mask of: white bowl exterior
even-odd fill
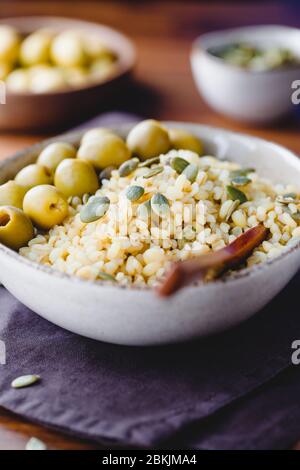
[[[267,123],[277,119],[289,113],[293,107],[291,96],[293,92],[292,82],[299,79],[300,66],[286,69],[261,72],[248,71],[231,65],[213,56],[207,52],[208,48],[245,40],[260,44],[283,45],[291,48],[300,58],[300,30],[292,28],[269,26],[271,27],[260,26],[207,34],[196,41],[191,54],[191,62],[194,79],[198,89],[206,101],[212,108],[221,113],[239,120],[261,124]]]
[[[189,339],[214,333],[228,328],[248,318],[270,301],[287,283],[298,270],[300,263],[300,247],[296,248],[275,260],[241,272],[236,278],[185,288],[172,298],[165,300],[158,298],[152,290],[126,289],[101,282],[95,283],[68,276],[22,258],[18,255],[0,244],[1,281],[13,295],[27,306],[51,322],[76,333],[99,340],[126,345],[147,345],[167,343]],[[299,184],[300,162],[295,155],[278,145],[256,138],[204,126],[179,123],[166,123],[167,126],[183,127],[204,139],[207,152],[239,162],[243,165],[256,167],[259,173],[276,181],[289,182]],[[45,147],[45,143],[27,150],[13,159],[0,164],[0,181],[12,176],[20,167],[35,158],[38,148]],[[78,141],[81,136],[77,134],[59,138],[71,142]],[[126,126],[119,130],[121,135],[125,135],[130,127]]]
[[[243,321],[267,304],[287,283],[298,269],[300,260],[300,250],[273,264],[241,277],[234,282],[221,282],[186,288],[173,297],[165,300],[158,298],[152,290],[122,289],[53,275],[26,263],[10,258],[0,251],[0,263],[3,270],[2,280],[5,286],[17,299],[47,320],[75,333],[98,340],[125,345],[151,345],[168,343],[186,340],[222,331]]]

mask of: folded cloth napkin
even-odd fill
[[[284,291],[262,311],[243,324],[223,334],[189,343],[162,347],[144,348],[117,346],[101,343],[72,334],[42,319],[17,301],[4,288],[0,288],[0,338],[6,344],[6,365],[0,365],[0,405],[29,419],[66,432],[101,442],[109,441],[124,445],[147,447],[175,446],[193,448],[277,448],[292,444],[300,435],[295,414],[300,383],[300,374],[295,366],[291,366],[292,343],[300,334],[300,321],[297,305],[297,276]],[[17,390],[10,387],[13,378],[24,374],[40,374],[41,382],[31,387]],[[103,125],[103,121],[94,121],[92,125]]]
[[[160,446],[167,440],[169,448],[173,438],[180,446],[212,448],[226,447],[227,437],[231,447],[248,448],[250,432],[252,446],[257,448],[255,438],[267,425],[267,421],[260,422],[262,412],[260,403],[267,402],[268,416],[276,423],[276,412],[281,413],[275,391],[270,385],[271,400],[261,391],[256,398],[257,403],[254,407],[250,398],[243,403],[243,397],[275,377],[291,364],[291,345],[300,328],[298,309],[295,305],[298,277],[265,309],[250,320],[230,331],[213,337],[187,344],[149,348],[123,347],[101,343],[72,334],[42,319],[14,299],[4,288],[0,288],[0,338],[6,343],[7,363],[1,366],[0,383],[0,405],[32,420],[84,437],[100,441],[109,441],[144,447]],[[39,374],[43,380],[31,388],[15,390],[9,386],[14,378],[24,374]],[[272,446],[279,436],[283,442],[291,430],[288,426],[269,429],[268,445]],[[292,399],[299,399],[295,394],[282,405],[292,408]],[[190,429],[191,425],[196,425],[194,433]],[[226,412],[218,417],[223,407]],[[248,405],[251,410],[251,417],[247,412]],[[230,415],[231,407],[235,418]],[[292,440],[298,439],[295,433]]]

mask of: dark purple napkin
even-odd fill
[[[147,447],[230,448],[279,448],[291,445],[300,435],[298,396],[300,391],[300,368],[291,365],[291,343],[300,336],[300,322],[297,290],[298,276],[290,284],[269,306],[250,320],[229,332],[192,343],[152,348],[123,347],[101,343],[72,334],[42,319],[14,299],[4,288],[0,288],[0,340],[6,341],[7,365],[0,365],[0,405],[29,419],[66,432],[97,441]],[[37,373],[42,377],[41,382],[30,388],[17,390],[11,388],[10,383],[18,375]],[[136,121],[137,117],[112,113],[83,126],[113,125],[117,122]]]
[[[270,398],[262,392],[256,396],[257,405],[253,406],[250,393],[275,377],[291,364],[291,343],[300,333],[300,318],[296,305],[298,277],[265,309],[247,322],[226,333],[187,344],[150,348],[123,347],[101,343],[78,336],[63,330],[42,319],[14,299],[4,288],[0,288],[0,339],[5,341],[7,352],[7,364],[0,366],[0,405],[32,420],[84,437],[100,441],[108,441],[137,446],[161,446],[165,442],[179,442],[179,446],[195,447],[226,448],[226,443],[240,448],[259,447],[254,438],[261,433],[266,422],[261,423],[261,404],[267,402],[269,415],[276,424],[276,413],[290,410],[298,401],[298,395],[289,397],[283,405],[287,410],[278,409],[278,399],[273,386],[268,390]],[[17,390],[11,388],[10,383],[17,375],[35,373],[42,377],[41,383],[27,389]],[[268,447],[285,441],[291,430],[288,426],[277,428],[273,425],[269,432]],[[228,410],[222,415],[216,419],[222,410]],[[251,417],[247,411],[249,405]]]

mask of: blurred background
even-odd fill
[[[106,24],[123,32],[132,39],[137,49],[137,62],[131,83],[114,96],[110,103],[99,107],[99,113],[109,110],[126,111],[144,117],[200,122],[245,131],[245,126],[218,115],[207,106],[197,92],[191,73],[189,57],[193,40],[202,33],[214,30],[254,24],[279,24],[300,26],[300,5],[296,0],[268,1],[190,1],[133,1],[67,0],[53,1],[46,0],[28,1],[0,0],[0,17],[35,15],[44,15],[68,17]],[[277,140],[283,144],[288,145],[290,132],[299,124],[294,122],[282,124],[278,131]],[[5,148],[5,152],[11,152],[19,147],[24,138],[18,142],[19,137],[14,136],[14,140],[7,136],[0,140],[0,151]],[[258,129],[250,132],[272,138],[272,129]],[[37,139],[32,136],[25,139],[27,144]],[[80,116],[75,117],[80,121]]]

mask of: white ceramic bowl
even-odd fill
[[[230,64],[208,52],[210,48],[214,48],[239,42],[250,42],[255,45],[265,47],[281,46],[290,49],[300,59],[300,29],[283,26],[269,26],[253,26],[208,33],[201,36],[194,42],[191,54],[191,62],[194,79],[198,89],[206,102],[215,110],[232,118],[250,123],[265,124],[278,119],[289,113],[293,108],[291,97],[293,90],[291,86],[294,80],[299,80],[300,74],[300,65],[291,67],[266,71],[254,71],[246,70]]]
[[[152,290],[130,288],[108,285],[103,282],[90,282],[66,275],[23,258],[11,250],[0,244],[0,277],[3,284],[15,297],[44,318],[70,331],[95,339],[124,345],[151,345],[185,340],[217,332],[228,328],[248,318],[264,306],[282,289],[298,270],[300,263],[300,247],[296,246],[273,260],[249,269],[242,270],[232,278],[223,279],[203,285],[186,287],[173,297],[166,300],[158,298]],[[243,165],[255,167],[260,175],[269,177],[273,180],[298,184],[300,176],[300,160],[288,150],[276,144],[260,139],[219,129],[199,125],[178,123],[164,123],[168,126],[185,128],[204,140],[206,151],[221,158],[229,158]],[[38,153],[49,141],[28,148],[0,164],[0,183],[11,177],[22,167],[34,161]],[[78,143],[82,133],[58,137],[61,140]],[[114,129],[124,137],[131,127],[126,126]]]

